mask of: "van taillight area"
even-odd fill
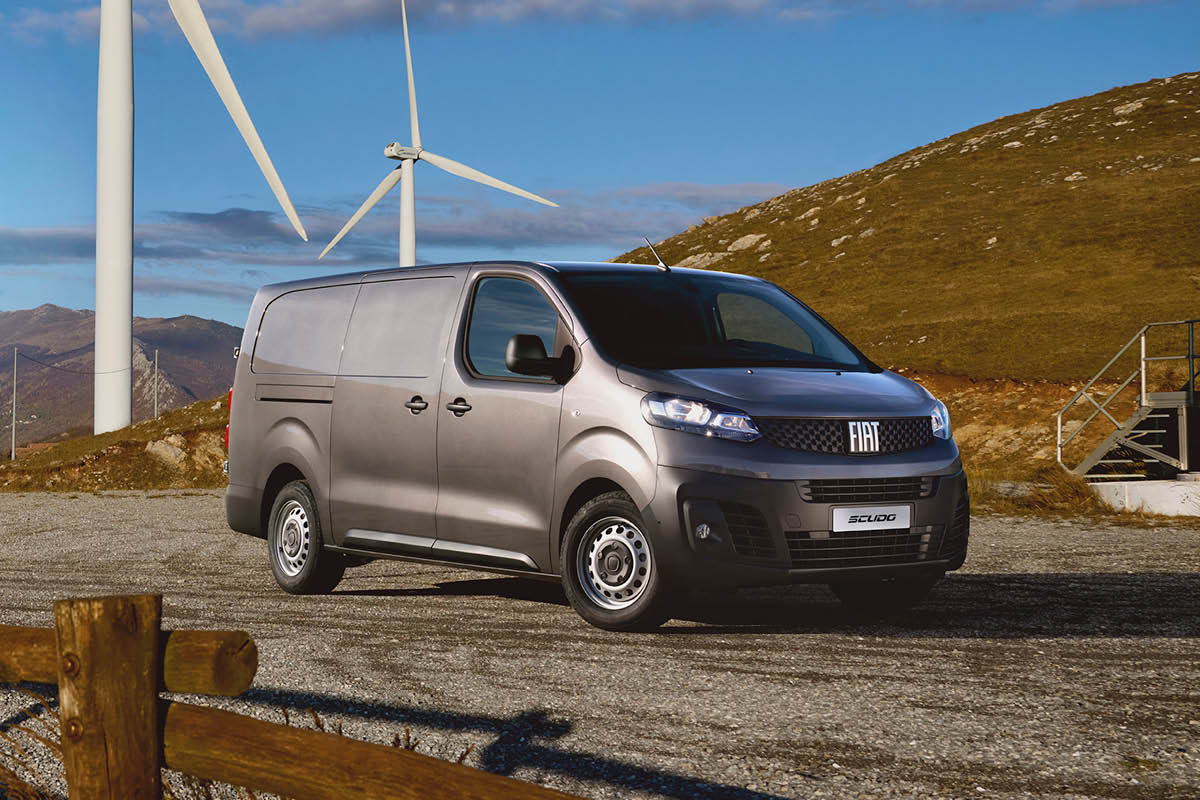
[[[228,423],[225,427],[224,447],[228,453],[229,446],[230,426]],[[231,412],[232,404],[233,388],[231,387],[228,392],[227,399],[227,411]]]

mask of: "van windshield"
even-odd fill
[[[598,348],[620,363],[652,369],[775,366],[865,371],[873,367],[851,344],[804,305],[771,283],[718,275],[698,275],[675,272],[610,272],[602,273],[559,273],[556,277]]]

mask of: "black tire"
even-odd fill
[[[313,494],[305,481],[293,481],[284,486],[275,499],[269,519],[267,535],[268,557],[273,575],[281,589],[292,594],[323,594],[331,592],[341,579],[346,567],[345,561],[337,554],[323,549],[320,519]]]
[[[574,610],[587,622],[603,629],[617,631],[652,630],[670,618],[670,592],[657,562],[641,515],[629,496],[622,492],[609,492],[593,499],[579,509],[568,524],[560,552],[560,572],[565,593]],[[588,555],[580,554],[583,547],[589,547]],[[599,576],[593,568],[598,563]]]
[[[830,583],[830,588],[848,610],[861,614],[880,615],[904,610],[923,600],[942,576],[936,575],[910,578],[891,578],[872,580]]]

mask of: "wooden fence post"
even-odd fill
[[[160,649],[161,595],[72,599],[56,602],[54,608],[57,641],[61,739],[70,800],[161,800],[160,754],[161,748],[158,712]]]

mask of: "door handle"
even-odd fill
[[[460,397],[447,404],[446,408],[454,413],[456,417],[461,417],[467,412],[471,410],[472,406],[467,403],[464,398]]]
[[[419,413],[428,407],[428,403],[425,401],[419,395],[412,398],[412,399],[404,404],[414,415]]]

